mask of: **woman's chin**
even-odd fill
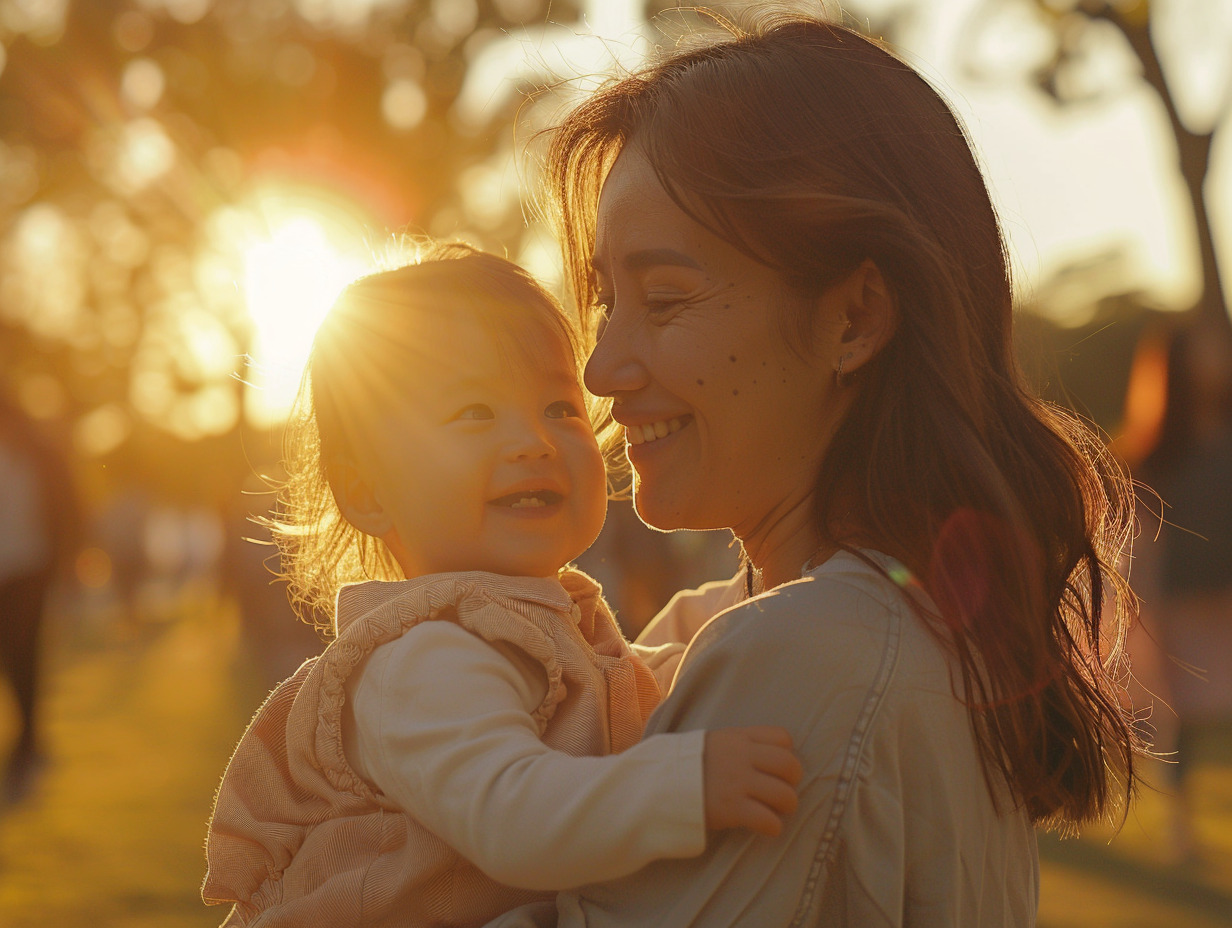
[[[647,489],[639,482],[635,481],[633,496],[633,504],[636,512],[641,521],[651,528],[666,532],[677,530],[708,530],[728,527],[723,525],[710,524],[710,520],[703,519],[686,505],[681,505],[684,501],[679,493],[673,494],[666,491],[656,492]]]

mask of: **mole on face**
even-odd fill
[[[702,379],[697,379],[696,383],[700,386],[704,386],[704,380]]]
[[[737,389],[733,389],[732,394],[734,396],[738,396],[739,394],[739,390]]]
[[[737,361],[737,357],[734,355],[729,355],[729,360],[734,363]]]

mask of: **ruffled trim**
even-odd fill
[[[574,591],[592,603],[600,596],[598,586],[581,572],[564,571],[559,579],[516,578],[482,572],[435,574],[408,581],[388,582],[376,581],[347,587],[340,593],[336,613],[342,631],[319,658],[313,672],[321,681],[315,757],[331,786],[377,804],[379,798],[346,760],[341,731],[346,682],[357,665],[379,646],[394,640],[424,621],[452,621],[483,640],[510,642],[544,666],[548,690],[539,706],[531,713],[541,737],[567,692],[549,627],[539,615],[544,607],[560,615],[569,615],[579,608],[571,598]],[[523,619],[511,629],[506,627],[511,614]]]
[[[270,874],[253,893],[247,901],[236,902],[220,928],[243,928],[251,923],[265,910],[281,904],[283,899],[282,871],[269,873]]]

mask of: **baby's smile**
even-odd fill
[[[516,509],[529,508],[543,508],[560,503],[564,498],[561,493],[548,489],[527,491],[523,490],[510,493],[490,501],[491,505]]]

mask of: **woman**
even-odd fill
[[[748,34],[683,53],[601,91],[568,117],[555,138],[548,164],[572,285],[599,324],[585,383],[612,402],[615,435],[633,467],[635,504],[642,519],[661,530],[732,528],[749,561],[739,588],[718,586],[678,599],[642,637],[650,643],[693,636],[696,616],[738,600],[697,633],[648,732],[758,723],[790,728],[805,768],[799,810],[778,839],[720,836],[700,859],[657,862],[626,879],[560,895],[555,909],[520,910],[494,925],[1016,926],[1033,924],[1039,886],[1034,826],[1069,829],[1111,813],[1133,786],[1134,735],[1113,674],[1127,591],[1111,568],[1127,539],[1128,504],[1122,481],[1082,427],[1024,392],[1011,354],[1011,291],[999,229],[980,173],[954,116],[923,79],[874,43],[835,25],[779,15]]]

